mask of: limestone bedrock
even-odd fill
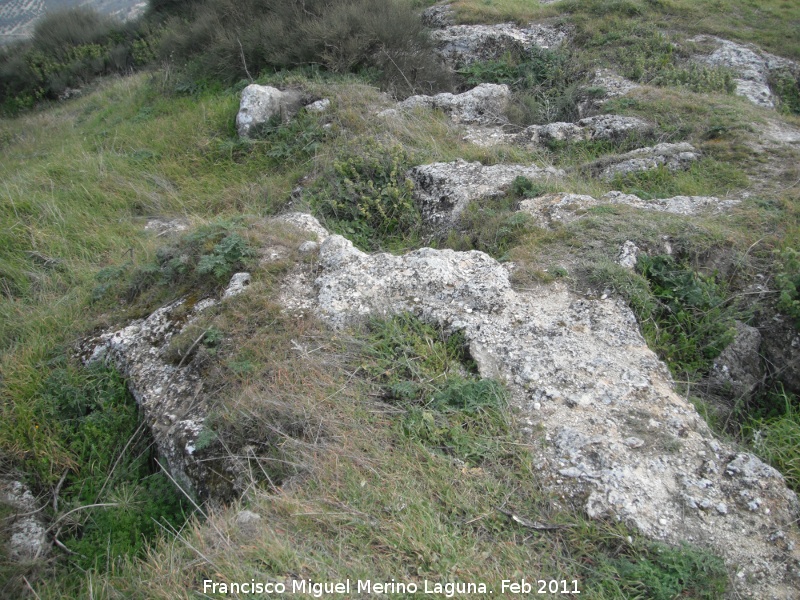
[[[513,405],[538,457],[539,477],[569,502],[580,504],[590,517],[620,519],[650,537],[672,543],[686,541],[713,549],[749,583],[741,592],[757,598],[792,598],[798,582],[798,551],[791,526],[798,513],[798,500],[777,470],[715,437],[691,404],[675,392],[668,369],[645,344],[632,311],[619,298],[584,298],[559,284],[543,285],[522,292],[512,289],[507,268],[484,253],[423,248],[401,256],[363,253],[342,236],[320,238],[319,275],[313,287],[317,313],[334,328],[344,328],[366,317],[410,312],[449,331],[463,331],[482,376],[500,379],[509,387]],[[308,231],[319,231],[315,223]]]

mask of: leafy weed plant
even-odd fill
[[[639,315],[644,333],[650,344],[665,360],[675,374],[695,375],[707,371],[712,362],[733,339],[733,322],[737,314],[736,308],[726,296],[724,287],[711,276],[704,276],[677,262],[673,257],[666,255],[650,257],[643,254],[637,264],[637,270],[647,281],[650,293],[645,296],[632,296],[631,301]]]
[[[359,147],[344,153],[317,181],[315,185],[306,195],[307,202],[324,218],[331,229],[346,236],[364,250],[374,250],[405,246],[417,234],[421,224],[421,215],[412,196],[413,184],[404,174],[413,162],[405,149],[399,145],[387,147],[377,142],[364,141]]]
[[[560,121],[572,121],[577,118],[578,84],[585,78],[578,57],[567,52],[534,48],[523,54],[507,53],[493,61],[475,62],[459,70],[467,86],[473,86],[483,82],[508,84],[512,90],[512,98],[506,113],[512,122],[519,125]]]
[[[238,226],[232,221],[218,221],[198,228],[180,239],[176,244],[159,248],[156,253],[156,261],[132,270],[123,265],[105,268],[97,273],[96,278],[98,284],[93,291],[94,300],[100,300],[109,296],[121,296],[130,303],[149,289],[170,286],[172,291],[191,290],[194,295],[201,295],[218,289],[226,283],[234,272],[243,270],[248,262],[255,254],[247,239],[237,232]]]
[[[775,277],[775,281],[779,294],[778,309],[794,319],[800,329],[800,254],[794,248],[788,247],[776,252],[778,259],[777,263],[778,271]]]

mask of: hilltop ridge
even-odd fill
[[[4,527],[1,589],[22,597],[186,597],[247,582],[291,589],[295,582],[394,581],[405,586],[477,584],[498,594],[523,578],[599,597],[795,598],[800,578],[797,519],[800,365],[800,211],[800,48],[776,41],[773,22],[788,32],[800,17],[784,4],[765,2],[756,21],[751,6],[730,0],[728,13],[699,18],[695,4],[569,0],[543,4],[518,1],[393,2],[365,11],[372,0],[309,3],[303,17],[283,3],[264,22],[226,13],[225,3],[208,0],[159,29],[152,23],[129,39],[151,57],[132,75],[89,81],[67,101],[29,96],[0,127],[4,195],[0,266],[3,430],[0,434]],[[264,36],[278,23],[289,23],[308,38]],[[397,33],[381,10],[415,26]],[[61,56],[85,56],[82,41]],[[112,49],[98,37],[93,53]],[[49,73],[56,87],[62,62]]]

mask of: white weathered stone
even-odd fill
[[[617,141],[622,140],[632,135],[645,135],[652,132],[653,126],[638,118],[613,115],[598,115],[585,118],[573,123],[561,122],[530,126],[516,136],[516,143],[533,145],[556,141],[569,142],[596,140],[606,140]]]
[[[637,261],[639,249],[634,242],[627,240],[620,249],[617,259],[617,264],[627,269],[632,270],[635,268]]]
[[[531,215],[538,226],[545,228],[552,228],[557,224],[566,224],[581,218],[592,208],[606,204],[622,204],[642,210],[649,210],[687,216],[696,215],[705,212],[721,212],[738,204],[737,200],[723,200],[715,197],[695,196],[679,196],[661,199],[644,200],[632,194],[627,194],[617,191],[610,191],[599,199],[586,195],[563,193],[548,194],[524,200],[520,203],[519,209]]]
[[[439,4],[426,8],[421,14],[421,20],[426,27],[433,28],[443,28],[454,25],[455,21],[455,13],[450,4]]]
[[[330,107],[331,103],[330,99],[325,98],[316,101],[306,106],[305,109],[310,112],[320,113],[327,111]]]
[[[530,214],[534,219],[536,225],[543,228],[552,228],[557,224],[565,224],[576,220],[585,214],[589,209],[602,203],[591,196],[578,194],[562,193],[554,193],[527,199],[520,201],[519,210]]]
[[[584,98],[578,103],[578,111],[580,115],[589,115],[598,111],[610,99],[627,95],[642,86],[607,69],[597,69],[590,83],[583,91]]]
[[[47,529],[43,510],[39,503],[30,490],[23,482],[12,476],[2,476],[0,480],[0,504],[4,505],[12,511],[10,515],[6,516],[0,527],[8,537],[6,547],[8,558],[15,562],[25,562],[42,558],[48,555],[50,548],[46,535]]]
[[[397,110],[409,110],[421,107],[441,110],[450,116],[453,121],[459,123],[486,124],[495,124],[505,122],[504,114],[510,95],[510,90],[507,85],[485,83],[461,94],[442,93],[432,96],[422,95],[412,96],[399,103],[396,108],[381,112],[379,116],[390,116],[397,114]]]
[[[550,167],[544,168],[531,165],[500,165],[485,166],[478,162],[470,163],[463,160],[448,163],[435,163],[412,168],[406,175],[414,182],[414,197],[419,204],[425,221],[436,228],[445,228],[451,226],[471,200],[502,195],[515,178],[522,176],[534,180],[546,180],[563,176],[563,171]]]
[[[286,120],[295,114],[302,107],[302,94],[295,90],[282,91],[274,87],[250,84],[242,92],[239,111],[236,118],[237,131],[240,137],[248,137],[255,128],[268,122],[274,117],[279,116],[282,120]]]
[[[263,518],[258,514],[249,510],[241,510],[236,516],[236,526],[244,533],[249,534],[253,534],[257,533],[260,524]]]
[[[690,144],[683,142],[681,143],[662,143],[652,147],[640,148],[624,154],[606,158],[589,165],[590,170],[600,170],[599,175],[602,179],[609,180],[618,175],[624,175],[643,172],[663,166],[672,171],[685,170],[691,167],[692,163],[698,160],[702,154]]]
[[[608,69],[599,69],[595,71],[591,84],[592,87],[603,88],[605,98],[613,98],[627,95],[631,92],[641,87],[640,85]]]
[[[481,147],[493,147],[499,145],[512,145],[517,143],[518,134],[505,132],[502,127],[493,126],[467,125],[464,128],[464,140]]]
[[[251,281],[251,274],[246,272],[241,272],[233,275],[223,294],[223,298],[229,298],[238,295],[244,291],[245,291],[246,287],[250,285]]]
[[[315,252],[319,249],[319,243],[312,241],[306,241],[299,246],[298,251],[303,254],[309,254]]]
[[[732,445],[717,440],[691,404],[675,392],[667,368],[645,344],[631,310],[619,299],[587,299],[573,293],[562,285],[544,285],[524,291],[512,290],[506,268],[483,253],[424,248],[401,256],[362,253],[341,236],[329,236],[320,248],[320,274],[315,284],[317,313],[335,328],[345,327],[370,316],[410,312],[449,331],[462,331],[482,375],[500,378],[507,384],[518,413],[539,425],[546,435],[534,444],[540,469],[536,475],[546,485],[582,502],[590,517],[621,519],[650,537],[672,543],[689,540],[712,548],[724,557],[728,565],[740,567],[750,583],[746,592],[751,597],[792,598],[796,588],[784,565],[797,564],[796,533],[791,527],[799,509],[796,496],[787,488],[781,474],[751,455],[738,453]],[[769,535],[776,530],[790,531],[779,545]],[[755,492],[767,509],[752,510]]]
[[[775,108],[776,100],[769,86],[770,74],[777,71],[782,71],[790,74],[796,78],[800,77],[800,64],[790,60],[762,51],[754,46],[741,44],[708,35],[700,35],[690,41],[713,44],[715,48],[710,54],[694,57],[697,61],[713,66],[719,66],[731,69],[738,76],[733,80],[736,84],[736,94],[744,97],[754,104],[767,108]]]
[[[761,383],[765,373],[765,368],[760,355],[762,337],[758,329],[736,321],[736,330],[734,339],[714,361],[708,380],[709,386],[714,393],[734,399],[746,399]]]
[[[319,222],[315,217],[306,213],[294,212],[282,215],[277,218],[278,220],[289,224],[303,231],[314,234],[317,238],[317,241],[321,243],[324,239],[328,237],[329,233]]]
[[[524,54],[535,48],[549,49],[562,45],[568,34],[567,28],[540,24],[532,24],[527,27],[521,27],[511,22],[492,25],[455,25],[432,31],[432,37],[439,53],[445,61],[456,68],[460,68],[476,62],[500,59],[505,53]]]
[[[154,217],[149,219],[145,225],[144,229],[147,231],[154,232],[159,237],[172,234],[184,232],[189,228],[189,224],[187,220],[178,218],[170,219]]]

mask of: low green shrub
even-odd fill
[[[775,276],[775,283],[779,292],[778,309],[794,319],[797,327],[800,328],[800,253],[793,248],[787,247],[777,253],[777,267],[778,271]]]
[[[285,168],[303,162],[314,156],[327,137],[328,133],[316,116],[306,111],[302,111],[286,123],[282,123],[280,117],[272,119],[263,125],[255,128],[250,136],[254,151],[264,152],[277,167]]]
[[[247,239],[238,233],[239,225],[231,221],[221,221],[200,227],[179,239],[175,244],[159,248],[156,253],[156,261],[136,268],[129,264],[104,268],[95,275],[97,283],[91,295],[95,302],[111,297],[121,297],[128,302],[132,302],[144,292],[155,287],[169,287],[191,293],[196,296],[220,290],[235,272],[243,271],[255,254]]]
[[[41,386],[37,407],[40,419],[46,419],[55,430],[57,439],[69,454],[71,463],[60,488],[58,500],[59,511],[53,518],[54,534],[73,554],[69,559],[83,569],[108,570],[122,557],[141,556],[163,526],[180,527],[190,511],[183,497],[157,465],[151,437],[147,428],[142,426],[135,401],[127,390],[125,382],[117,372],[100,364],[82,368],[70,364],[62,357],[48,363],[50,373]],[[58,473],[38,470],[40,481],[52,483]]]
[[[498,60],[472,63],[458,71],[466,86],[470,87],[482,83],[497,83],[510,85],[512,91],[512,97],[506,114],[512,122],[521,125],[559,121],[573,121],[577,118],[578,84],[586,78],[578,56],[567,52],[535,48],[524,54],[507,53]]]
[[[77,47],[96,45],[103,43],[109,35],[118,27],[119,23],[89,8],[83,7],[77,7],[72,9],[48,13],[36,23],[32,40],[37,49],[50,56],[57,58],[66,58]]]
[[[730,69],[722,67],[707,67],[695,64],[691,64],[687,66],[670,65],[665,67],[655,74],[650,82],[654,85],[683,87],[698,93],[708,93],[715,92],[731,94],[735,91],[736,87],[734,80],[734,74]]]
[[[249,247],[249,242],[236,231],[237,225],[231,222],[219,222],[203,226],[181,238],[176,245],[162,248],[157,251],[157,261],[163,281],[170,284],[191,284],[194,290],[220,286],[225,283],[234,272],[243,270],[248,259],[254,256],[254,251]]]
[[[491,458],[497,458],[502,451],[502,439],[509,431],[508,422],[505,416],[507,400],[506,392],[498,382],[486,379],[474,381],[456,376],[446,380],[442,387],[424,407],[411,407],[402,422],[402,430],[408,437],[442,453],[454,456],[472,465],[478,465]]]
[[[372,140],[364,140],[352,150],[344,153],[317,181],[306,193],[306,199],[333,231],[345,235],[364,251],[408,246],[407,242],[417,234],[421,224],[421,215],[412,195],[413,183],[404,175],[412,163],[412,159],[404,147],[397,145],[388,147]]]
[[[785,71],[778,71],[770,74],[770,87],[780,100],[779,110],[785,114],[789,114],[800,115],[800,79],[789,72]]]
[[[435,56],[425,30],[409,3],[396,0],[306,0],[302,2],[285,2],[278,0],[206,0],[188,5],[166,3],[157,9],[160,15],[169,15],[176,7],[181,18],[174,16],[168,19],[161,49],[162,57],[187,63],[194,78],[217,80],[230,84],[240,79],[253,77],[264,71],[315,64],[335,73],[354,72],[377,78],[384,87],[402,95],[430,91],[449,86],[448,75]]]
[[[0,50],[0,111],[12,115],[31,107],[41,100],[56,99],[69,89],[81,87],[101,75],[129,73],[133,69],[149,63],[156,57],[153,46],[157,31],[144,22],[124,24],[83,6],[46,14],[36,25],[32,40],[13,44]]]
[[[478,378],[475,365],[469,356],[466,342],[461,333],[449,335],[405,313],[386,320],[373,320],[370,325],[370,340],[361,369],[380,384],[386,399],[407,410],[400,424],[404,435],[430,448],[458,458],[472,465],[477,465],[490,458],[496,458],[503,452],[502,444],[509,431],[509,423],[506,415],[507,397],[505,389],[496,381]]]
[[[548,185],[541,182],[535,182],[523,176],[518,176],[513,181],[509,189],[511,196],[518,200],[526,198],[535,198],[545,193],[549,190]]]
[[[684,381],[696,379],[707,372],[714,360],[733,339],[734,321],[747,319],[746,312],[738,307],[726,293],[726,286],[713,275],[703,275],[670,255],[649,256],[640,254],[635,273],[614,265],[598,266],[590,277],[595,281],[609,286],[625,297],[636,315],[647,343],[667,364],[674,375]]]
[[[649,282],[650,300],[637,305],[644,333],[676,374],[695,374],[707,371],[712,362],[733,339],[733,324],[736,314],[735,308],[725,294],[724,286],[715,281],[714,276],[704,276],[684,265],[679,264],[672,256],[663,255],[651,257],[642,254],[637,264],[637,270]]]

